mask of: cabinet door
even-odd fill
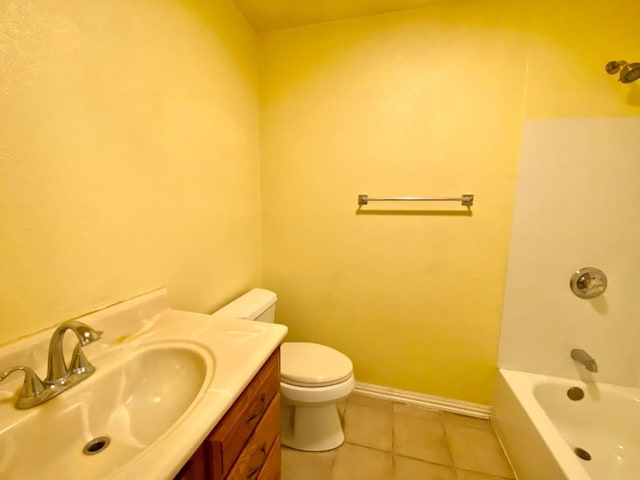
[[[257,480],[280,480],[281,476],[281,450],[280,437],[278,434],[272,446],[265,463],[259,472]]]
[[[270,404],[261,421],[247,442],[234,465],[226,478],[228,480],[254,480],[258,479],[264,467],[268,464],[269,456],[275,442],[279,435],[280,420],[279,393]]]
[[[276,350],[260,371],[216,427],[206,441],[209,446],[211,454],[211,478],[218,480],[225,478],[235,462],[250,436],[266,414],[268,407],[279,393],[280,385],[279,377],[280,373],[279,350]],[[276,428],[276,434],[279,429],[279,423]],[[270,447],[271,443],[266,446]]]
[[[174,479],[175,480],[205,480],[208,478],[208,474],[206,462],[206,450],[205,445],[201,445],[191,458]]]

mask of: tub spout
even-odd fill
[[[571,358],[577,362],[582,364],[587,370],[594,373],[598,373],[598,367],[596,362],[594,358],[589,355],[585,350],[579,349],[571,349]]]

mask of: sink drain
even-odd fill
[[[102,436],[93,439],[86,444],[81,452],[86,455],[94,455],[99,453],[106,449],[110,443],[110,438],[106,436]]]
[[[582,400],[584,397],[584,391],[579,387],[572,387],[567,390],[567,395],[571,400],[576,401]]]
[[[589,452],[581,448],[578,447],[574,449],[574,453],[580,458],[584,460],[589,461],[591,460],[591,456]]]

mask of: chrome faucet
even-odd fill
[[[598,367],[596,362],[594,358],[590,356],[587,352],[581,349],[571,349],[571,358],[575,361],[582,364],[587,370],[594,373],[598,373]]]
[[[77,321],[70,321],[62,324],[55,330],[51,338],[48,355],[48,366],[47,375],[45,382],[52,384],[59,384],[67,382],[71,374],[75,375],[80,374],[84,375],[83,379],[92,374],[96,370],[89,362],[80,348],[94,342],[101,338],[103,332],[96,331],[84,323]],[[68,369],[65,363],[63,351],[63,339],[64,335],[67,330],[73,331],[76,335],[79,341],[75,348]]]
[[[43,403],[84,380],[93,374],[95,370],[80,348],[94,342],[101,338],[103,332],[97,331],[80,321],[68,321],[59,326],[54,332],[51,338],[48,355],[48,368],[45,380],[41,380],[31,368],[24,366],[10,368],[0,373],[0,382],[16,371],[23,371],[25,375],[22,390],[16,404],[17,409],[28,409]],[[75,347],[68,368],[64,359],[63,344],[63,337],[67,330],[74,331],[79,341]]]

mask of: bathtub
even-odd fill
[[[606,384],[586,383],[582,381],[500,369],[493,403],[492,422],[519,480],[640,480],[640,389]],[[570,400],[567,392],[570,387],[580,387],[585,396],[579,400]],[[590,455],[590,460],[580,459],[575,451],[578,447]]]

